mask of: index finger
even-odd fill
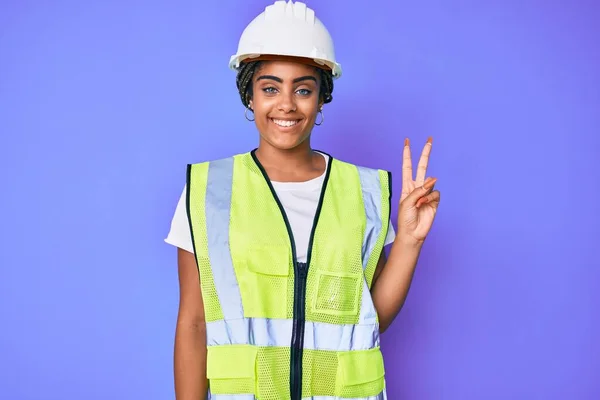
[[[410,143],[407,137],[404,142],[403,156],[402,169],[402,183],[403,193],[408,187],[408,183],[412,181],[412,167],[410,147]]]

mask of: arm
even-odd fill
[[[427,167],[433,141],[429,138],[422,152],[417,170],[416,179],[412,179],[412,169],[410,148],[408,139],[406,139],[403,152],[402,185],[398,217],[398,235],[394,241],[387,262],[382,251],[375,273],[371,291],[375,307],[379,317],[381,334],[385,331],[391,324],[404,303],[411,284],[419,256],[424,242],[432,226],[440,200],[440,192],[433,189],[437,179],[433,178],[425,179]]]
[[[371,292],[374,304],[378,314],[380,325],[380,333],[385,332],[397,315],[405,302],[412,280],[420,252],[421,246],[412,244],[403,244],[400,240],[396,240],[392,245],[389,258],[387,261],[384,251],[382,252],[375,271]]]
[[[178,263],[180,294],[180,301],[175,335],[174,356],[174,372],[176,400],[206,400],[208,386],[206,376],[206,334],[205,317],[198,271],[194,254],[178,248]]]

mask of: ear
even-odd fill
[[[252,100],[249,100],[248,105],[249,103],[249,107],[252,111],[253,109],[253,104]]]

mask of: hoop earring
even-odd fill
[[[319,110],[319,114],[321,115],[321,121],[318,123],[315,122],[315,125],[318,126],[322,125],[324,121],[324,115],[322,111],[323,110]]]
[[[247,114],[248,110],[253,111],[248,108],[246,108],[244,114],[245,117],[248,121],[253,122],[255,119],[253,114],[253,119],[250,119]]]

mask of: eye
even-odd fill
[[[309,96],[312,92],[311,90],[307,89],[300,89],[297,91],[300,95],[305,96]]]
[[[272,94],[276,92],[276,88],[272,87],[266,87],[261,90],[264,92],[270,94]]]

